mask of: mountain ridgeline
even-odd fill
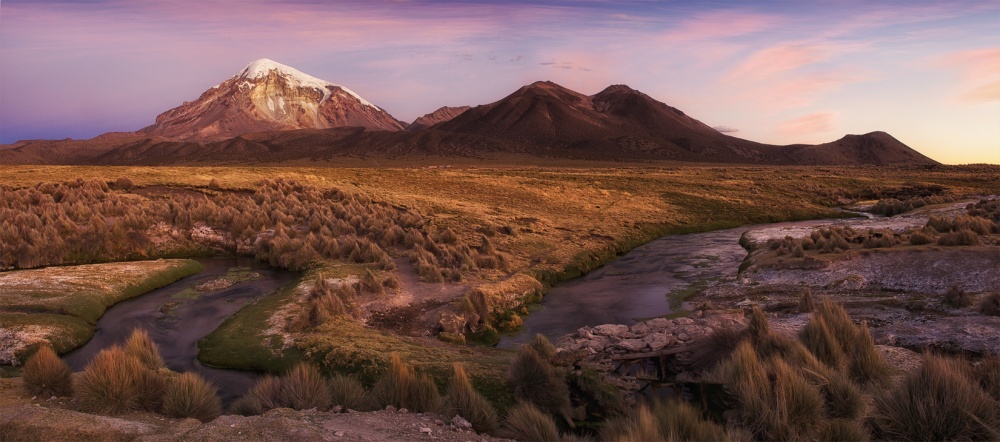
[[[90,140],[30,140],[0,147],[0,164],[94,164],[107,165],[337,163],[425,159],[491,162],[586,160],[621,162],[685,162],[790,165],[926,165],[937,164],[884,132],[850,135],[823,145],[768,145],[726,135],[672,107],[625,85],[613,85],[594,95],[585,95],[551,82],[534,82],[495,102],[473,107],[443,107],[406,125],[344,86],[321,80],[271,60],[263,59],[253,62],[236,75],[203,93],[199,98],[158,115],[154,124],[135,132],[106,134]]]

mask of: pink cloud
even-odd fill
[[[819,47],[804,45],[786,45],[782,44],[760,50],[751,55],[729,73],[726,78],[731,81],[756,81],[769,79],[776,74],[794,70],[807,65],[828,59],[829,55]]]
[[[961,101],[976,103],[995,101],[1000,100],[1000,47],[966,50],[954,52],[936,58],[931,61],[932,66],[957,70],[961,73],[962,83],[960,87],[963,91],[960,96]]]
[[[675,28],[660,36],[661,41],[668,42],[702,41],[738,37],[756,33],[779,26],[782,20],[777,16],[753,13],[730,11],[720,11],[696,15],[683,21]]]
[[[787,120],[779,124],[777,131],[783,135],[788,136],[799,136],[810,135],[825,132],[833,131],[837,113],[831,112],[820,112],[807,114],[793,119]]]

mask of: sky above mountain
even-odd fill
[[[626,84],[734,136],[774,144],[827,142],[847,134],[884,130],[924,154],[945,163],[1000,162],[1000,2],[840,1],[685,2],[675,1],[318,1],[4,0],[0,5],[0,142],[32,138],[89,138],[108,131],[132,131],[153,123],[156,114],[197,98],[202,92],[238,73],[247,63],[265,56],[322,79],[346,86],[405,122],[441,107],[490,103],[535,80],[549,80],[589,95],[611,84]]]

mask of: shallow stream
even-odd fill
[[[296,280],[296,273],[270,267],[247,258],[204,258],[197,260],[205,267],[204,271],[132,299],[121,302],[109,308],[98,321],[95,335],[89,342],[65,355],[64,360],[75,370],[81,370],[101,350],[115,344],[122,344],[136,327],[145,329],[157,345],[168,368],[178,372],[194,371],[216,385],[224,402],[228,402],[247,390],[260,374],[254,372],[211,368],[197,362],[198,341],[213,331],[245,304]],[[213,281],[226,275],[250,278],[224,288],[196,290],[195,286]]]

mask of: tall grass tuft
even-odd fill
[[[878,385],[886,385],[893,374],[893,370],[878,351],[871,336],[866,321],[862,323],[852,344],[850,352],[851,357],[848,366],[848,374],[852,380],[861,384],[866,384],[870,383]]]
[[[221,414],[221,402],[214,386],[193,372],[187,372],[169,381],[163,397],[163,413],[171,417],[180,418],[195,418],[203,422],[211,421]]]
[[[972,372],[974,377],[978,382],[983,390],[995,400],[1000,401],[1000,358],[996,355],[988,354],[974,367]]]
[[[834,302],[828,298],[824,298],[820,303],[817,309],[818,316],[822,318],[827,327],[835,339],[842,347],[845,351],[849,350],[847,346],[855,340],[857,330],[853,322],[843,306]]]
[[[272,409],[283,407],[282,400],[282,382],[280,378],[273,376],[265,376],[257,381],[245,394],[233,402],[230,406],[230,412],[236,414],[247,416],[262,414]]]
[[[754,305],[751,310],[748,330],[751,338],[755,342],[757,342],[764,338],[769,332],[769,325],[765,314],[758,305]]]
[[[730,356],[738,344],[749,336],[746,328],[739,329],[726,325],[715,330],[704,338],[695,341],[689,345],[691,355],[687,362],[694,371],[700,371],[709,369]]]
[[[805,289],[799,300],[798,309],[799,313],[810,313],[814,311],[816,307],[812,291],[809,287],[805,287]]]
[[[160,412],[163,398],[167,385],[167,378],[158,370],[151,370],[147,369],[137,376],[135,385],[138,392],[138,407],[144,410],[154,412]]]
[[[823,421],[824,405],[823,398],[819,390],[794,369],[782,360],[778,359],[773,362],[775,406],[774,411],[775,415],[767,432],[770,439],[787,440],[804,438],[816,431]]]
[[[113,346],[99,352],[85,368],[79,377],[76,389],[76,398],[81,409],[85,411],[106,414],[119,414],[137,409],[140,404],[139,391],[137,387],[138,379],[148,371],[138,360],[126,354],[120,346]]]
[[[612,384],[604,380],[599,373],[594,370],[588,369],[584,369],[579,374],[574,376],[575,380],[575,384],[580,393],[585,397],[588,408],[596,409],[596,413],[604,417],[625,415],[628,411],[628,407],[622,395],[621,390]]]
[[[316,367],[306,363],[301,363],[289,371],[287,375],[281,380],[281,403],[293,409],[298,410],[314,409],[327,410],[332,406],[329,387],[325,379]]]
[[[53,396],[69,396],[73,394],[71,371],[70,367],[58,357],[52,348],[47,345],[42,345],[26,362],[22,371],[22,381],[25,391],[31,395],[47,398]]]
[[[1000,423],[997,413],[998,404],[966,375],[966,370],[959,361],[948,359],[925,353],[922,367],[908,374],[898,386],[875,396],[875,422],[884,438],[892,440],[993,440],[996,436],[996,429]]]
[[[402,408],[406,408],[412,411],[423,412],[437,411],[441,406],[442,400],[433,379],[426,375],[418,376],[413,368],[403,363],[397,354],[392,354],[390,358],[390,370],[375,385],[372,392],[374,402],[380,407],[391,405]]]
[[[369,404],[368,393],[362,384],[355,378],[338,374],[328,380],[331,402],[334,405],[339,405],[346,409],[362,411],[366,410]]]
[[[697,408],[686,402],[677,400],[669,400],[664,403],[658,403],[653,407],[653,412],[658,421],[660,434],[670,440],[679,441],[723,441],[728,439],[725,428],[704,418]]]
[[[500,433],[503,437],[523,441],[558,441],[560,435],[555,423],[549,414],[530,403],[521,402],[510,410],[507,415]],[[653,440],[651,439],[634,439],[638,440]]]
[[[488,400],[475,390],[468,377],[462,364],[456,363],[453,368],[453,376],[449,383],[444,407],[446,416],[450,418],[460,415],[471,423],[474,429],[479,432],[492,433],[496,431],[498,418],[496,410]]]
[[[981,314],[991,316],[1000,316],[1000,292],[994,292],[983,296],[978,304],[978,309]]]
[[[551,362],[555,352],[555,348],[545,336],[539,333],[538,332],[528,344],[544,359]]]
[[[862,414],[865,404],[861,389],[843,374],[836,371],[831,371],[827,376],[827,381],[821,386],[821,390],[825,399],[826,405],[826,411],[829,416],[834,418],[849,419],[856,419]]]
[[[515,397],[524,401],[529,402],[550,413],[563,416],[568,423],[572,424],[569,390],[563,375],[546,360],[530,345],[523,345],[515,357],[508,370],[507,376],[514,388]]]
[[[957,284],[952,284],[943,296],[944,302],[948,305],[955,308],[961,308],[970,306],[973,303],[971,295],[964,290]]]
[[[856,442],[867,442],[871,437],[869,430],[862,424],[855,420],[845,419],[831,419],[823,426],[818,435],[818,440],[824,442],[843,442],[847,441]]]
[[[163,360],[156,345],[148,335],[145,329],[135,328],[124,344],[124,349],[125,353],[137,359],[146,367],[151,370],[157,370],[166,366]]]
[[[844,365],[846,356],[842,343],[838,342],[827,325],[823,315],[814,315],[802,330],[799,335],[799,339],[812,354],[819,360],[831,368],[838,369]]]

